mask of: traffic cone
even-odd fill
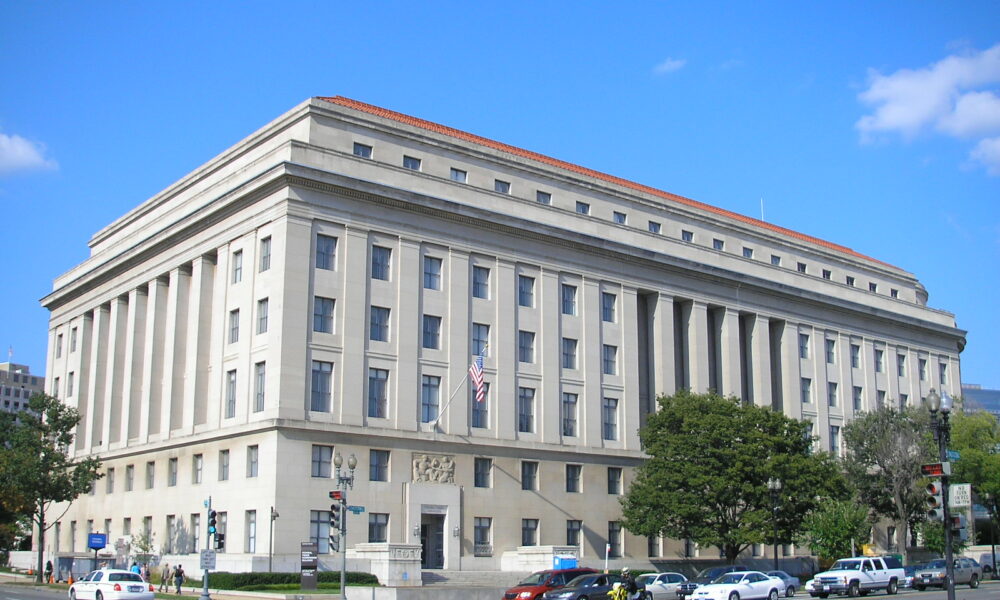
[[[74,582],[74,580],[71,574],[68,579],[68,585],[72,585]]]

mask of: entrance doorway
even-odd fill
[[[425,513],[421,515],[420,537],[422,550],[421,555],[422,569],[442,569],[444,565],[444,525],[445,515]]]

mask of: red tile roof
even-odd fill
[[[857,252],[849,248],[756,219],[681,196],[534,152],[499,142],[463,131],[358,101],[340,96],[333,97],[317,97],[321,100],[441,134],[558,168],[692,207],[719,215],[792,238],[814,244],[849,255],[853,257],[892,267],[892,265]]]

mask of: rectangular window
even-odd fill
[[[491,546],[492,542],[491,530],[492,518],[488,517],[474,517],[474,541],[475,547],[474,552],[475,556],[492,556],[492,550]]]
[[[602,320],[605,322],[615,322],[616,310],[616,295],[608,292],[602,292]]]
[[[562,284],[561,289],[561,295],[562,313],[568,315],[576,315],[576,296],[577,290],[576,286],[566,284]]]
[[[582,525],[582,521],[578,520],[567,520],[566,525],[566,545],[580,547]]]
[[[67,376],[67,386],[66,393],[67,397],[71,397],[74,395],[75,381],[75,373],[72,371],[70,371]],[[24,392],[27,394],[27,391]]]
[[[390,455],[388,450],[370,450],[369,465],[369,481],[379,481],[384,482],[388,481],[389,467],[389,461]]]
[[[197,454],[192,457],[192,484],[198,484],[202,483],[204,462],[202,454]]]
[[[862,400],[863,388],[859,386],[853,386],[852,391],[852,395],[853,409],[856,411],[860,411],[862,408]]]
[[[422,380],[421,405],[421,423],[429,423],[435,421],[438,417],[440,397],[440,382],[441,378],[437,376],[423,375]]]
[[[231,418],[235,417],[236,407],[236,394],[237,372],[236,370],[229,370],[226,375],[226,393],[225,416],[227,418]]]
[[[884,371],[884,351],[875,347],[874,352],[875,372],[880,373]]]
[[[134,488],[134,472],[135,470],[134,465],[130,464],[126,466],[125,473],[125,491],[132,491]]]
[[[627,214],[622,212],[617,211],[613,211],[613,222],[617,224],[626,224],[627,220]]]
[[[489,458],[476,457],[474,461],[474,485],[478,488],[489,488],[493,485],[491,484],[493,460]]]
[[[902,411],[906,409],[908,405],[908,394],[900,394],[899,401],[899,410]]]
[[[261,239],[259,243],[259,272],[269,271],[271,259],[271,237],[268,236]]]
[[[906,377],[906,356],[903,354],[897,354],[897,375],[900,377]]]
[[[602,373],[608,375],[617,375],[617,348],[616,346],[604,344],[602,348]]]
[[[838,383],[834,382],[828,382],[828,406],[834,407],[838,405]]]
[[[713,241],[713,249],[719,251],[723,251],[724,249],[724,240],[716,238],[714,238]]]
[[[372,306],[370,310],[370,339],[373,341],[381,341],[385,342],[389,341],[389,323],[390,309],[384,307]]]
[[[496,179],[494,183],[494,191],[504,194],[510,194],[511,183],[497,179]]]
[[[800,389],[801,401],[803,404],[807,404],[811,402],[811,379],[807,378],[801,378],[800,385]]]
[[[562,338],[562,368],[567,369],[577,369],[577,340],[569,338]]]
[[[230,344],[238,342],[239,338],[239,317],[240,313],[239,309],[236,309],[229,312],[229,342]]]
[[[566,465],[566,493],[581,493],[581,485],[582,465]]]
[[[169,458],[168,461],[168,478],[167,483],[168,487],[174,487],[177,485],[178,467],[178,458]]]
[[[257,301],[257,333],[262,334],[267,332],[268,326],[269,298],[264,298]]]
[[[476,397],[476,390],[474,385],[470,387],[470,397],[472,420],[472,427],[485,429],[489,427],[489,402],[488,398],[490,383],[484,381],[484,400],[480,402]]]
[[[809,335],[799,333],[799,355],[801,359],[809,359]]]
[[[56,338],[55,353],[56,358],[60,358],[62,353],[63,334],[58,334]]]
[[[884,408],[885,402],[886,392],[883,390],[877,390],[876,395],[876,405],[878,409]]]
[[[753,257],[753,249],[748,247],[743,247],[742,252],[744,258],[752,259]]]
[[[851,287],[855,287],[855,277],[851,276],[846,276],[846,284]]]
[[[528,307],[533,307],[534,285],[535,278],[523,275],[518,275],[518,302],[519,306]]]
[[[860,368],[860,346],[856,344],[850,344],[850,359],[852,368]]]
[[[618,400],[614,398],[604,398],[602,404],[602,436],[604,440],[614,441],[618,439],[618,417],[617,413],[618,407]]]
[[[312,382],[310,402],[310,410],[317,412],[331,412],[333,363],[320,361],[312,361]]]
[[[869,291],[873,293],[877,293],[877,284],[874,282],[870,282],[869,285]]]
[[[329,544],[330,530],[329,524],[330,520],[330,511],[310,511],[310,541],[316,545],[318,553],[323,554],[331,552]]]
[[[228,449],[219,451],[219,470],[218,477],[219,481],[227,481],[229,478],[230,452]]]
[[[115,468],[108,468],[106,472],[106,494],[114,494],[115,476]]]
[[[890,294],[891,298],[898,298],[898,289],[892,288],[890,290]]]
[[[771,255],[771,264],[774,266],[780,266],[781,264],[781,257],[778,255]]]
[[[441,317],[429,315],[423,315],[423,324],[422,347],[429,349],[440,349]]]
[[[334,313],[335,299],[316,296],[314,300],[313,331],[323,333],[333,333],[334,329]]]
[[[621,523],[617,521],[610,521],[608,524],[608,541],[609,549],[608,556],[615,558],[622,556],[622,532]]]
[[[822,269],[821,274],[822,278],[828,280],[832,279],[832,271],[828,269]]]
[[[830,426],[829,451],[836,456],[840,456],[840,426]]]
[[[441,281],[442,259],[425,255],[423,263],[424,268],[423,279],[423,285],[424,289],[441,290]]]
[[[391,249],[386,247],[376,246],[372,246],[371,275],[372,279],[383,280],[388,281],[390,277],[391,255]]]
[[[369,368],[368,381],[368,406],[367,413],[369,418],[387,418],[387,398],[388,380],[389,370],[374,368]]]
[[[607,472],[607,491],[609,495],[621,495],[623,489],[622,485],[623,471],[622,467],[608,467]]]
[[[245,552],[250,553],[256,553],[256,510],[247,510],[245,514]]]
[[[530,433],[534,431],[534,400],[535,392],[534,388],[518,387],[518,432]]]
[[[533,546],[537,545],[538,525],[539,519],[522,519],[522,531],[521,546]]]
[[[830,339],[825,339],[825,359],[827,364],[836,364],[836,340]]]
[[[232,256],[232,283],[235,284],[241,282],[242,278],[242,272],[243,254],[242,250],[236,250]]]
[[[255,372],[254,399],[254,403],[253,412],[260,412],[264,410],[265,400],[266,378],[266,362],[257,362],[254,367]]]
[[[681,233],[681,237],[682,241],[687,242],[693,242],[694,235],[692,231],[682,230]]]
[[[316,445],[312,445],[311,449],[312,453],[311,472],[311,477],[318,478],[331,478],[331,469],[333,450],[332,446]]]
[[[532,461],[521,461],[521,480],[522,490],[536,490],[537,488],[538,462]]]
[[[354,142],[353,147],[353,154],[356,156],[367,159],[372,159],[372,154],[373,148],[372,146],[356,142]]]
[[[536,191],[536,201],[541,204],[551,205],[551,193],[542,191]]]
[[[368,543],[383,543],[387,541],[387,534],[389,518],[389,514],[385,513],[369,513],[368,528]]]
[[[660,547],[659,538],[654,536],[647,536],[647,555],[650,557],[659,557],[661,554]]]
[[[577,201],[576,204],[576,212],[580,214],[589,215],[590,211],[590,206],[588,203]]]
[[[927,359],[919,358],[918,361],[919,381],[926,381],[927,377]]]
[[[258,476],[258,455],[259,453],[257,445],[252,445],[247,447],[247,463],[246,476],[249,478],[253,478]]]
[[[490,269],[484,267],[474,266],[472,276],[473,274],[473,297],[483,299],[489,299],[489,283]]]
[[[948,372],[947,367],[949,366],[945,363],[939,363],[939,380],[941,385],[943,386],[948,384]]]
[[[467,171],[463,170],[452,167],[450,170],[450,180],[461,183],[467,183]]]
[[[518,361],[524,363],[534,363],[534,332],[522,331],[518,331]]]
[[[807,273],[807,267],[806,263],[801,262],[797,262],[797,271],[804,274]]]
[[[662,229],[661,223],[654,221],[648,221],[648,228],[649,232],[656,234],[660,234]]]
[[[476,356],[481,355],[486,355],[486,351],[488,346],[489,340],[490,326],[487,324],[477,323],[473,323],[472,330],[472,354]]]
[[[77,341],[77,327],[72,327],[70,333],[70,352],[72,353],[76,351]]]
[[[415,157],[407,156],[403,156],[403,167],[407,169],[419,171],[421,168],[421,159]]]
[[[336,256],[337,238],[330,236],[317,234],[316,247],[315,268],[325,270],[334,270],[335,266]]]
[[[577,418],[578,394],[565,392],[562,395],[562,435],[566,437],[576,437],[577,433]]]

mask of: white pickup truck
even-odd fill
[[[819,573],[807,584],[806,590],[812,597],[827,598],[830,594],[840,595],[845,594],[852,597],[862,596],[877,590],[885,590],[887,594],[896,594],[899,583],[904,578],[904,572],[900,561],[894,557],[875,557],[863,556],[840,559],[827,571]]]

